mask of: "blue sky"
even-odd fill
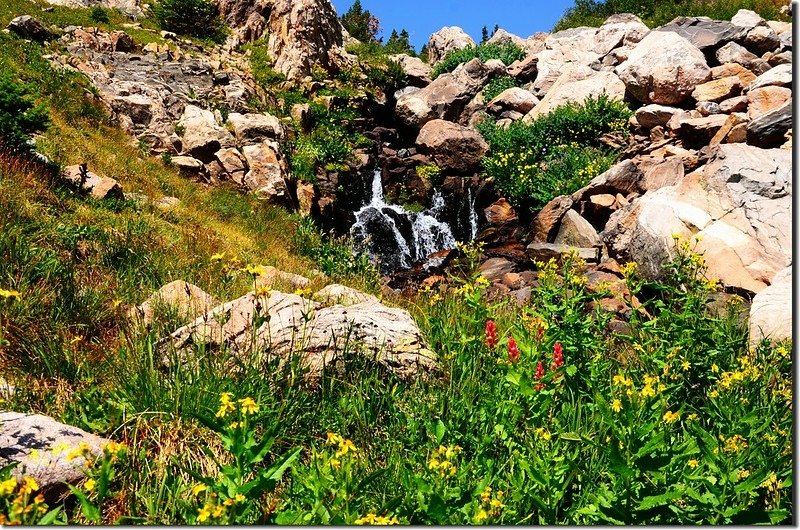
[[[478,42],[484,25],[491,31],[495,24],[515,34],[526,37],[538,31],[549,31],[567,8],[574,5],[574,0],[361,0],[362,6],[380,19],[384,42],[393,29],[408,29],[412,43],[418,51],[422,45],[426,43],[430,35],[444,26],[460,26]],[[331,0],[338,14],[343,14],[352,4],[354,0]]]

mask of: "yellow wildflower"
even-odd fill
[[[339,443],[343,440],[341,436],[332,432],[328,432],[327,434],[326,445],[335,445]]]
[[[716,363],[712,363],[711,370],[712,373],[718,373],[719,371],[719,367]]]
[[[90,479],[85,482],[84,487],[87,492],[91,492],[95,489],[96,483],[95,479]]]
[[[663,420],[667,423],[673,423],[678,420],[680,416],[679,412],[676,412],[668,411],[663,415]]]
[[[20,494],[25,495],[29,494],[39,489],[39,486],[35,479],[31,477],[24,477],[22,485],[20,488]]]
[[[230,498],[227,498],[223,503],[224,506],[229,507],[233,505],[234,504],[234,500]]]
[[[259,406],[251,397],[247,397],[239,400],[240,405],[243,413],[252,415],[260,410]]]
[[[210,505],[204,505],[199,511],[196,520],[198,522],[204,522],[208,520],[211,515],[211,509]]]
[[[223,505],[218,505],[214,510],[212,514],[213,518],[220,518],[224,515],[225,511],[225,506]]]
[[[244,501],[247,498],[242,494],[237,494],[234,499],[236,503],[240,503]]]
[[[339,457],[349,454],[347,453],[353,453],[353,454],[357,452],[357,448],[350,439],[343,439],[339,444],[339,449],[334,456]]]
[[[207,491],[208,487],[204,484],[196,484],[191,488],[191,492],[193,496],[197,496],[204,491]]]
[[[611,405],[612,410],[617,413],[621,411],[622,407],[622,402],[618,399],[614,399]]]
[[[222,418],[226,417],[228,413],[235,411],[235,407],[231,399],[232,394],[228,392],[223,392],[220,398],[220,407],[217,413],[216,412],[216,417]]]
[[[681,366],[684,371],[685,371],[689,370],[690,366],[690,364],[688,360],[684,360],[681,362]]]
[[[339,459],[335,458],[331,458],[329,462],[330,465],[333,469],[338,470],[341,468],[341,462]]]
[[[750,476],[751,472],[749,470],[745,469],[739,469],[737,472],[737,480],[742,480]]]
[[[690,468],[694,469],[698,467],[699,465],[699,461],[695,459],[690,459],[687,464]]]
[[[211,263],[212,262],[216,262],[223,261],[225,257],[226,253],[222,252],[220,253],[213,254],[210,258]]]
[[[12,477],[4,481],[0,481],[0,496],[9,495],[13,492],[16,487],[17,483],[16,479]]]
[[[778,489],[780,489],[781,485],[778,481],[776,474],[772,471],[768,476],[760,485],[760,487],[765,488],[770,492],[774,492]]]
[[[485,510],[484,509],[480,509],[478,513],[475,517],[475,522],[479,523],[484,521],[489,518],[489,513]]]
[[[0,289],[0,298],[13,299],[19,300],[20,298],[20,294],[17,290],[12,290]]]

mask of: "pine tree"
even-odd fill
[[[380,24],[378,18],[373,15],[367,10],[363,9],[362,5],[360,0],[355,0],[353,4],[347,12],[340,17],[341,22],[350,35],[359,40],[366,43],[373,42],[377,42],[376,37],[380,30]]]
[[[481,44],[485,43],[489,40],[488,30],[487,26],[483,25],[481,32],[482,36],[481,40]]]

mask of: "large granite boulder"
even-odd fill
[[[140,305],[131,309],[129,316],[146,326],[150,326],[159,310],[173,311],[181,321],[193,320],[198,316],[205,313],[218,304],[217,300],[197,286],[182,280],[175,280],[163,286]]]
[[[792,308],[792,267],[789,266],[776,274],[770,285],[758,293],[753,299],[750,310],[749,329],[749,336],[751,345],[757,345],[764,337],[774,342],[792,338],[793,313]]]
[[[432,77],[432,69],[430,64],[423,62],[420,58],[410,56],[406,54],[397,54],[389,57],[389,59],[399,64],[406,76],[409,85],[421,88],[430,84]]]
[[[482,158],[489,150],[488,144],[476,130],[447,121],[436,119],[424,124],[417,137],[416,142],[422,152],[427,154],[442,170],[466,173],[478,169]]]
[[[604,71],[596,72],[587,67],[576,67],[567,69],[558,79],[539,103],[525,116],[525,120],[529,121],[551,112],[557,108],[572,103],[581,104],[588,98],[596,98],[604,94],[612,99],[622,100],[625,96],[626,86],[613,72]]]
[[[663,275],[662,265],[676,254],[674,235],[687,239],[696,235],[701,239],[695,250],[705,255],[709,276],[717,278],[726,286],[757,293],[769,285],[776,273],[792,262],[791,191],[791,152],[783,149],[766,150],[743,144],[723,144],[713,148],[707,165],[687,175],[676,186],[668,186],[646,194],[611,216],[602,234],[611,255],[638,263],[643,274],[654,279]]]
[[[629,92],[642,103],[656,103],[666,105],[673,105],[687,100],[697,86],[711,79],[711,72],[703,52],[683,37],[673,32],[654,32],[648,34],[630,53],[628,59],[616,68],[616,73],[625,84]]]
[[[42,415],[2,411],[0,415],[0,468],[13,463],[17,464],[12,473],[16,477],[28,476],[34,479],[42,489],[66,490],[62,483],[76,484],[84,479],[87,461],[92,460],[103,454],[103,450],[111,441]]]
[[[338,369],[344,356],[355,354],[365,356],[402,377],[430,374],[438,369],[435,354],[430,350],[408,311],[387,307],[368,295],[361,302],[351,293],[338,293],[353,304],[327,306],[298,295],[271,291],[265,294],[250,293],[240,298],[218,306],[188,325],[177,330],[161,343],[165,363],[188,362],[197,346],[211,352],[223,347],[237,356],[258,354],[265,359],[278,358],[284,363],[296,355],[310,380],[317,379],[325,370]],[[332,289],[319,297],[328,303],[338,297]]]
[[[235,143],[231,134],[217,123],[212,112],[193,105],[186,105],[182,116],[178,123],[178,128],[182,130],[182,141],[183,151],[187,154],[204,162],[213,160],[214,154],[222,148],[233,147]]]
[[[447,55],[454,51],[476,45],[475,41],[460,27],[453,26],[451,27],[444,27],[430,36],[428,43],[428,62],[433,65],[447,57]]]

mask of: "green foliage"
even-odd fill
[[[384,47],[386,54],[407,54],[412,56],[416,56],[416,52],[410,42],[410,36],[406,29],[402,29],[399,34],[396,30],[393,30]]]
[[[48,123],[47,110],[41,105],[37,105],[32,101],[30,88],[14,79],[10,74],[6,73],[0,76],[0,147],[18,153],[25,153],[31,151],[31,134],[44,130]]]
[[[577,0],[574,6],[568,9],[554,27],[553,32],[581,26],[598,27],[611,15],[619,13],[631,13],[637,15],[650,27],[656,27],[667,23],[679,16],[706,16],[716,20],[730,20],[741,9],[753,10],[768,20],[782,20],[786,18],[780,14],[780,7],[786,3],[773,0],[694,0],[690,1],[672,0]]]
[[[377,36],[380,31],[380,21],[370,11],[363,9],[362,5],[360,0],[355,0],[347,12],[340,17],[341,22],[350,35],[363,43],[377,42]]]
[[[273,61],[269,56],[267,49],[267,43],[265,39],[260,39],[252,44],[244,47],[245,51],[249,50],[249,60],[252,73],[255,79],[262,87],[267,88],[286,80],[286,76],[271,67]]]
[[[491,79],[483,90],[483,96],[485,101],[488,102],[492,100],[502,92],[510,88],[519,87],[520,83],[514,78],[510,76],[502,76]]]
[[[348,280],[355,281],[369,290],[373,290],[378,286],[379,276],[378,269],[366,253],[356,250],[352,239],[345,236],[337,238],[324,236],[318,229],[311,218],[302,218],[294,235],[294,247],[302,255],[310,257],[317,265],[323,273],[335,280]]]
[[[219,42],[223,41],[226,35],[226,29],[223,22],[219,16],[216,6],[209,0],[159,0],[152,9],[158,24],[162,29],[180,34]]]
[[[434,66],[431,77],[435,78],[444,73],[453,71],[459,65],[467,62],[477,57],[484,62],[493,59],[500,59],[504,64],[509,65],[517,60],[523,59],[526,55],[525,51],[514,43],[509,43],[505,44],[483,44],[473,47],[468,47],[451,52],[444,60]]]
[[[96,23],[102,23],[106,24],[110,23],[110,19],[107,10],[100,6],[96,6],[91,8],[90,15],[91,20]]]
[[[631,112],[623,102],[612,100],[604,95],[598,98],[589,98],[581,105],[571,104],[560,107],[530,123],[516,121],[506,128],[498,127],[493,121],[484,121],[478,125],[478,129],[490,145],[492,154],[484,158],[483,162],[486,173],[494,178],[500,192],[518,207],[536,210],[557,196],[573,192],[610,167],[616,159],[616,154],[604,149],[599,141],[602,135],[610,132],[625,133]]]

